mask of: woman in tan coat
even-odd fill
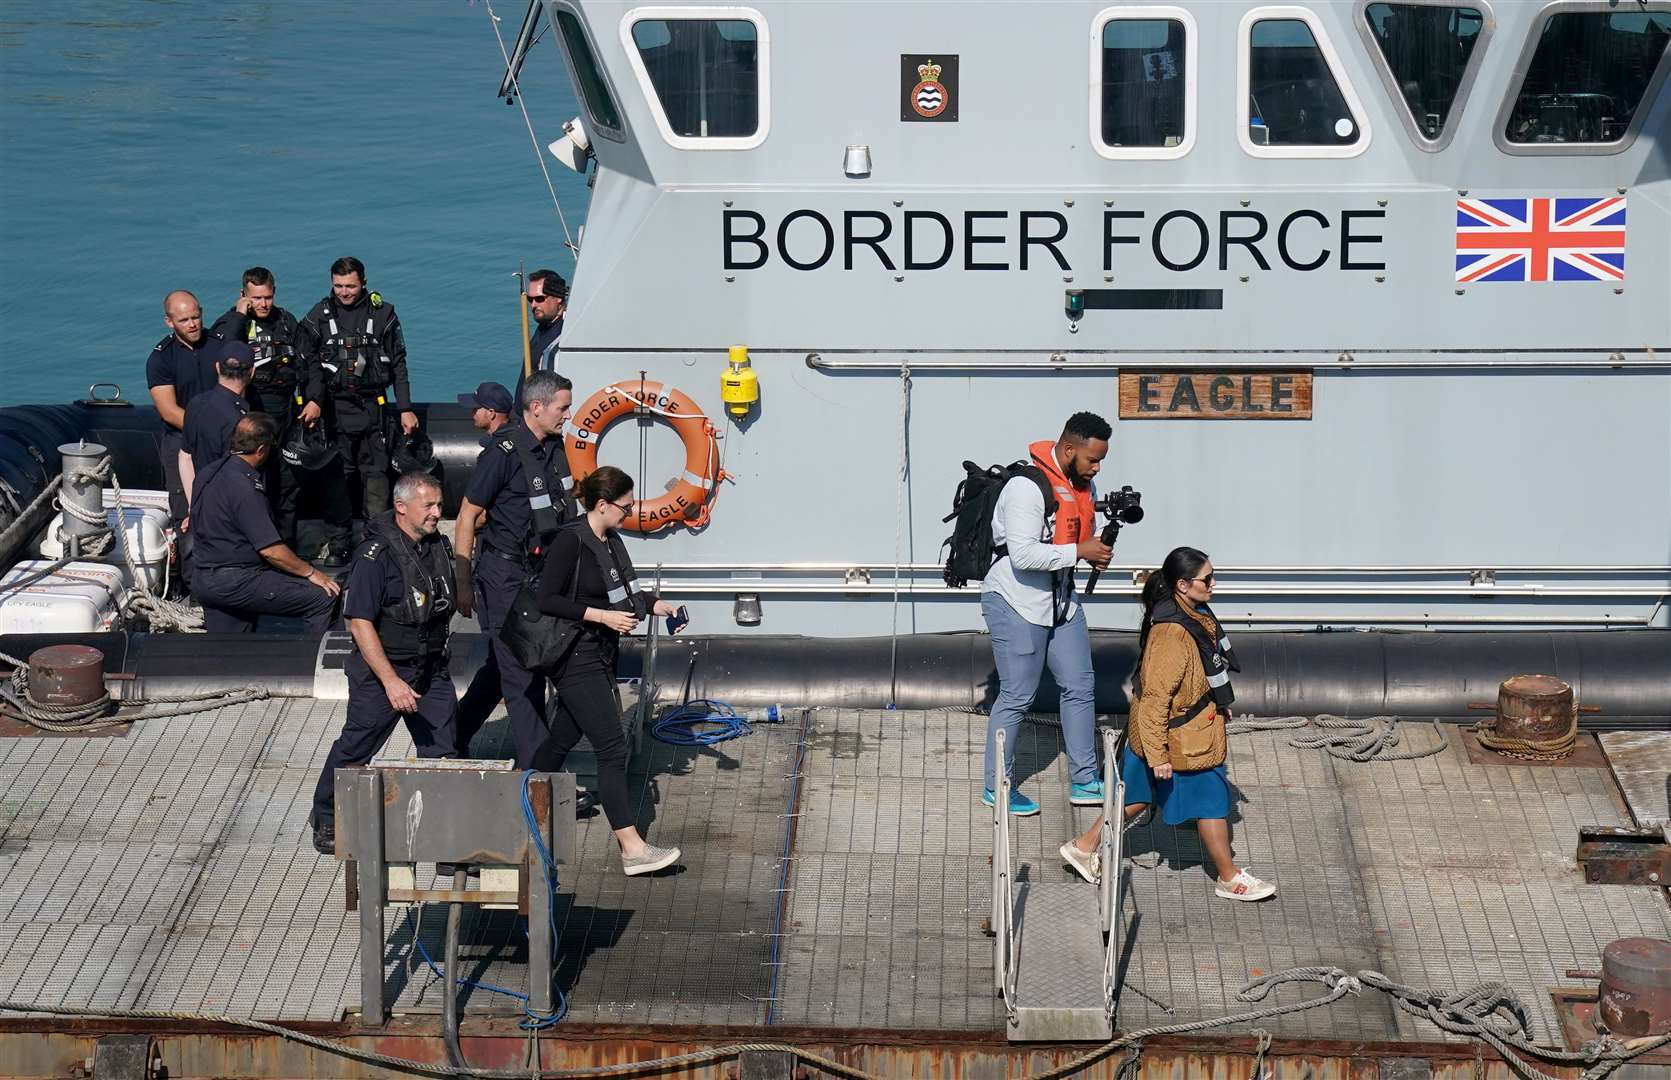
[[[1226,766],[1226,724],[1230,718],[1230,672],[1238,669],[1230,644],[1209,607],[1216,578],[1209,557],[1197,549],[1182,546],[1169,553],[1162,567],[1148,578],[1143,591],[1144,613],[1139,641],[1140,655],[1127,738],[1119,766],[1127,794],[1126,821],[1131,822],[1158,801],[1163,822],[1175,826],[1194,820],[1216,875],[1216,894],[1223,898],[1247,901],[1266,899],[1276,888],[1235,864],[1229,834],[1230,791]],[[1101,819],[1089,831],[1063,845],[1060,853],[1075,871],[1093,882],[1101,871],[1095,851]]]

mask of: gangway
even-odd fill
[[[1000,776],[994,799],[993,897],[992,926],[995,939],[995,982],[1007,1014],[1006,1034],[1010,1041],[1102,1041],[1111,1037],[1117,996],[1118,931],[1125,794],[1119,775],[1116,732],[1101,729],[1104,757],[1104,820],[1099,843],[1101,875],[1094,888],[1080,881],[1016,880],[1011,855],[1008,805],[1011,785],[1008,776]],[[996,760],[1003,760],[1005,732],[996,730]]]

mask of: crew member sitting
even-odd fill
[[[455,587],[451,547],[439,532],[442,498],[439,482],[429,474],[410,471],[394,484],[393,510],[372,519],[369,538],[354,560],[343,612],[356,649],[346,662],[349,696],[345,726],[329,752],[315,789],[311,821],[315,849],[324,854],[334,854],[334,785],[337,768],[368,764],[403,718],[420,758],[454,757],[456,696],[448,667],[449,625],[455,610]]]
[[[276,427],[270,416],[254,412],[237,421],[228,455],[209,465],[196,478],[191,506],[196,565],[192,581],[193,593],[203,605],[207,632],[251,632],[262,615],[286,615],[304,618],[308,633],[322,633],[329,625],[339,588],[335,581],[301,559],[280,539],[265,492],[261,469],[273,449]]]

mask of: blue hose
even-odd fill
[[[749,721],[728,703],[707,699],[696,699],[670,709],[657,720],[652,730],[652,737],[669,745],[693,747],[710,746],[753,733],[753,728]],[[767,711],[768,722],[776,722],[776,708]]]

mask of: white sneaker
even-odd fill
[[[638,856],[628,857],[623,854],[623,869],[626,876],[635,876],[654,872],[665,868],[677,861],[682,853],[678,847],[662,848],[647,844],[644,850]]]
[[[1097,884],[1100,878],[1100,852],[1083,852],[1070,840],[1062,845],[1059,850],[1062,857],[1075,872],[1089,883]]]
[[[1275,885],[1257,878],[1244,869],[1239,869],[1229,883],[1218,882],[1215,891],[1218,897],[1242,901],[1259,901],[1273,896],[1276,891]]]

